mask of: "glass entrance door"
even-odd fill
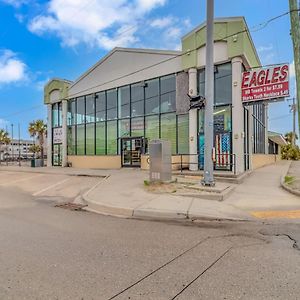
[[[62,166],[62,145],[60,144],[54,144],[53,147],[53,153],[52,160],[53,166]]]
[[[143,149],[143,138],[122,138],[121,141],[121,146],[122,154],[121,152],[122,160],[122,166],[125,167],[140,167],[141,165],[141,156]]]

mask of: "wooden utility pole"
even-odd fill
[[[295,72],[296,78],[296,95],[298,111],[298,129],[300,133],[300,24],[299,11],[299,7],[297,1],[298,0],[289,0],[290,10],[291,30],[291,34],[293,43],[294,55]]]

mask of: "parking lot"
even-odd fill
[[[0,170],[0,189],[7,188],[14,188],[20,192],[24,193],[39,200],[52,200],[58,202],[73,202],[77,197],[82,195],[98,183],[103,179],[99,177],[81,176],[75,176],[60,174],[51,174],[32,172],[24,172],[4,171]]]

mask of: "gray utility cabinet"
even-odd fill
[[[152,140],[149,144],[150,171],[150,181],[170,181],[172,178],[172,162],[171,149],[171,145],[170,141],[160,140]]]

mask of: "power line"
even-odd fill
[[[202,47],[195,47],[197,48],[187,50],[187,51],[178,54],[154,64],[126,74],[100,84],[81,90],[80,92],[74,93],[68,96],[68,99],[87,91],[89,91],[98,87],[100,87],[118,80],[120,80],[138,73],[149,69],[155,67],[159,65],[175,59],[196,50],[200,49]],[[292,10],[272,18],[263,23],[261,23],[257,26],[265,25],[261,28],[255,31],[255,32],[263,29],[269,25],[272,22],[276,20],[293,12],[293,10]],[[220,41],[224,41],[224,40],[242,33],[250,32],[248,28],[245,28],[245,29],[229,35],[215,41],[216,42]],[[258,67],[254,67],[252,68],[257,68],[262,66],[256,66]],[[295,11],[300,11],[300,9],[296,9],[298,10],[294,10]]]

